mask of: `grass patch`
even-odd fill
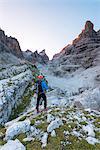
[[[100,128],[100,118],[96,118],[94,122],[94,125],[98,128]]]
[[[6,130],[4,126],[0,125],[0,133],[1,131],[4,135],[6,131]]]
[[[33,141],[26,143],[28,142],[24,143],[23,142],[24,146],[25,144],[26,150],[42,150],[40,141],[36,140],[34,141]]]
[[[98,131],[96,131],[95,134],[96,138],[100,140],[100,132]]]
[[[0,141],[0,145],[2,145],[6,144],[6,141],[3,141],[1,138]]]
[[[47,117],[47,115],[46,115],[42,113],[43,114],[40,114],[36,117],[31,120],[31,125],[34,125],[35,123],[35,121],[44,121],[45,123],[43,124],[46,124],[47,119],[46,121]]]
[[[20,119],[18,120],[20,121],[24,121],[26,118],[26,116],[24,116]]]
[[[9,85],[7,86],[12,86],[13,84],[12,80],[11,82],[10,80],[7,84]]]
[[[35,124],[35,119],[32,119],[31,122],[30,126],[31,124],[31,126]]]
[[[48,123],[44,122],[45,123],[42,123],[36,126],[38,128],[44,131],[44,132],[47,131]]]
[[[86,118],[90,120],[94,120],[94,116],[93,116],[88,113],[89,114],[85,115]]]
[[[92,145],[90,144],[85,140],[84,139],[80,140],[76,137],[71,135],[70,134],[67,140],[70,142],[71,142],[71,144],[66,146],[65,146],[63,150],[99,150],[100,148],[100,144]]]
[[[6,130],[4,126],[0,125],[0,134],[3,135],[0,139],[0,145],[3,145],[7,142],[3,141],[3,138],[5,135]]]
[[[17,138],[19,141],[23,143],[23,139],[26,138],[26,134],[25,133],[21,133],[21,134],[15,136],[13,139],[14,140]]]
[[[68,131],[72,131],[75,127],[77,130],[78,126],[76,123],[72,122],[68,123],[64,126],[67,126]]]
[[[80,122],[80,125],[87,125],[88,123],[84,121]]]
[[[36,122],[37,121],[39,120],[46,121],[47,117],[47,113],[46,115],[45,112],[40,113],[37,117],[35,117]]]

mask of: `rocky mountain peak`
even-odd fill
[[[82,41],[87,39],[88,40],[97,41],[98,40],[97,33],[94,29],[94,24],[90,21],[86,21],[84,29],[82,31],[78,36],[73,42],[73,44],[77,44],[76,43],[81,41],[82,39]]]
[[[45,55],[46,54],[45,49],[43,50],[38,54],[42,55]]]
[[[45,50],[46,49],[42,50],[39,54],[43,59],[46,64],[49,60],[49,57],[47,55],[45,51]]]
[[[65,74],[69,74],[81,68],[84,69],[90,68],[94,66],[100,65],[100,30],[97,31],[97,33],[94,29],[94,26],[92,22],[90,21],[86,21],[84,28],[82,31],[75,40],[74,39],[71,45],[69,45],[65,46],[58,54],[54,55],[53,59],[50,66],[51,67],[51,71],[55,74],[53,75],[64,76]]]
[[[4,42],[6,39],[5,33],[0,27],[0,41],[4,43]]]
[[[26,51],[27,53],[30,52],[31,52],[28,48]]]
[[[45,64],[49,61],[49,57],[46,55],[45,50],[42,50],[39,54],[37,50],[34,52],[33,52],[29,50],[28,50],[24,52],[23,53],[23,54],[26,60],[31,61],[29,62],[36,63]]]
[[[85,31],[92,31],[94,27],[94,24],[90,21],[86,21],[85,27]]]
[[[5,49],[5,51],[9,52],[15,55],[20,58],[23,58],[23,56],[18,40],[15,38],[10,36],[9,38],[6,34],[5,36],[5,32],[0,28],[0,43],[3,45],[1,46],[6,48]],[[2,51],[3,50],[4,52],[4,48],[3,49],[1,48],[0,51],[1,53]]]

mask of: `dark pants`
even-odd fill
[[[37,101],[36,108],[38,112],[39,110],[39,103],[41,98],[43,98],[44,102],[44,107],[46,110],[47,104],[47,99],[45,93],[41,93],[41,94],[37,96]]]

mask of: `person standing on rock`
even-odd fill
[[[46,91],[48,90],[48,86],[44,79],[42,78],[45,78],[41,75],[40,75],[36,77],[38,78],[38,79],[36,83],[36,90],[37,96],[37,100],[36,109],[38,114],[39,112],[39,105],[41,98],[44,100],[44,110],[47,110],[47,102]]]

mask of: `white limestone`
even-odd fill
[[[51,133],[51,137],[56,137],[56,133],[54,129]]]
[[[84,131],[89,134],[88,135],[88,136],[95,137],[95,133],[93,127],[93,125],[92,124],[89,124],[85,126],[84,124],[82,128],[83,130]]]
[[[51,133],[54,129],[59,128],[59,126],[63,125],[63,123],[61,119],[59,118],[57,118],[49,124],[47,128],[47,132],[49,133],[50,132]]]
[[[6,140],[10,140],[14,138],[13,137],[21,133],[24,133],[30,130],[30,120],[27,120],[23,121],[15,123],[9,127],[8,128],[6,131],[6,135],[5,138]]]
[[[47,123],[49,123],[55,119],[53,115],[49,114],[47,116]]]
[[[97,143],[100,143],[100,141],[97,139],[93,137],[90,137],[90,136],[86,138],[86,140],[88,143],[93,145]]]
[[[26,150],[25,146],[17,139],[15,140],[10,140],[3,146],[2,146],[0,150]]]
[[[44,133],[41,140],[42,146],[42,148],[46,147],[47,143],[48,135],[47,131],[46,133]]]

